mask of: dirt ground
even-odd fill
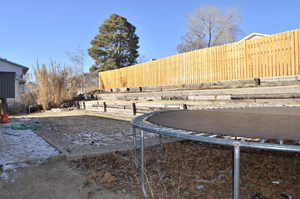
[[[135,151],[115,150],[118,146],[122,150],[123,144],[132,146],[132,137],[131,126],[128,121],[122,121],[117,118],[107,119],[81,112],[74,111],[58,113],[52,112],[33,114],[25,117],[31,119],[23,122],[38,127],[35,132],[47,140],[50,144],[71,156],[76,154],[96,152],[100,154],[95,157],[81,158],[71,161],[53,158],[40,164],[34,164],[12,171],[14,177],[9,180],[0,180],[0,199],[10,198],[15,199],[23,198],[34,199],[69,199],[97,199],[144,198],[140,191],[138,161]],[[220,199],[231,199],[232,163],[232,152],[229,148],[203,144],[187,141],[181,141],[164,144],[164,147],[158,146],[147,147],[145,152],[146,168],[146,187],[149,198],[156,199],[193,198]],[[283,199],[279,194],[286,193],[296,198],[300,198],[300,155],[296,153],[287,153],[256,150],[241,150],[241,198],[249,199],[256,193],[261,193],[269,199]],[[150,139],[146,140],[146,145],[154,135],[146,135]],[[25,116],[20,116],[14,120],[17,120]]]
[[[130,199],[135,198],[122,190],[113,192],[106,189],[98,185],[88,183],[87,178],[77,170],[71,167],[69,163],[64,161],[54,161],[50,162],[47,162],[41,165],[32,165],[31,167],[21,168],[16,171],[14,181],[0,181],[0,199],[97,199]]]
[[[188,198],[227,199],[231,199],[232,163],[232,150],[228,148],[196,143],[188,141],[183,141],[179,142],[165,144],[164,150],[160,147],[152,147],[147,149],[145,154],[146,164],[146,186],[149,197],[161,199]],[[241,199],[249,199],[257,193],[260,193],[268,199],[285,199],[280,194],[287,194],[295,198],[300,198],[300,156],[296,153],[290,153],[274,152],[258,150],[241,150]],[[137,196],[143,198],[139,186],[138,176],[139,171],[134,163],[136,159],[132,152],[124,153],[116,153],[91,159],[87,159],[80,162],[74,162],[78,167],[85,171],[91,182],[104,185],[108,188],[115,187],[123,188],[127,190],[134,191]],[[106,177],[108,171],[110,178]]]

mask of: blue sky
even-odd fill
[[[133,24],[137,27],[137,33],[140,38],[140,47],[139,51],[145,61],[154,58],[159,58],[171,55],[176,53],[176,46],[180,41],[181,36],[187,31],[186,26],[186,20],[188,15],[198,8],[208,5],[215,5],[222,8],[236,7],[239,8],[242,19],[241,27],[242,31],[240,38],[252,32],[258,32],[270,34],[300,28],[300,1],[294,0],[279,1],[273,0],[241,0],[239,1],[229,0],[155,0],[148,1],[136,0],[53,0],[49,1],[33,0],[0,0],[0,57],[6,58],[12,61],[31,67],[38,58],[40,63],[49,63],[51,59],[61,63],[69,63],[66,53],[80,47],[87,51],[90,46],[90,42],[97,33],[99,25],[113,13],[119,14],[125,17]],[[87,71],[94,61],[86,54],[85,70]]]

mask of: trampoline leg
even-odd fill
[[[135,127],[132,127],[133,138],[134,150],[134,155],[135,161],[134,159],[136,167],[138,168],[138,158],[139,160],[138,154],[138,150],[137,135],[137,131]]]
[[[141,188],[143,193],[146,198],[147,196],[147,194],[145,188],[145,182],[144,175],[145,177],[144,170],[144,132],[142,129],[140,132],[141,137],[140,135],[140,142],[141,140],[140,147],[140,151],[141,149],[140,153],[141,157],[140,155],[140,164],[141,162],[140,169],[140,174]]]
[[[133,142],[135,149],[137,149],[137,141],[136,128],[132,127],[132,130]]]
[[[163,135],[159,134],[159,145],[162,152],[166,151],[164,150],[164,146],[162,140],[162,136]]]
[[[234,147],[233,158],[233,192],[233,199],[240,199],[240,147],[239,145],[235,145]]]

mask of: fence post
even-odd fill
[[[133,115],[136,115],[137,111],[136,110],[136,104],[134,103],[132,103],[132,107]]]
[[[107,107],[106,102],[103,102],[103,111],[106,112],[107,112]]]

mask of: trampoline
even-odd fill
[[[136,118],[132,121],[133,129],[135,135],[138,128],[140,131],[141,167],[141,187],[144,194],[147,195],[144,183],[144,133],[149,132],[181,139],[186,140],[190,140],[221,145],[225,145],[233,147],[233,171],[232,198],[236,199],[240,198],[240,147],[295,152],[300,152],[300,106],[280,107],[263,107],[240,108],[215,108],[199,110],[180,110],[162,111],[145,114]]]

